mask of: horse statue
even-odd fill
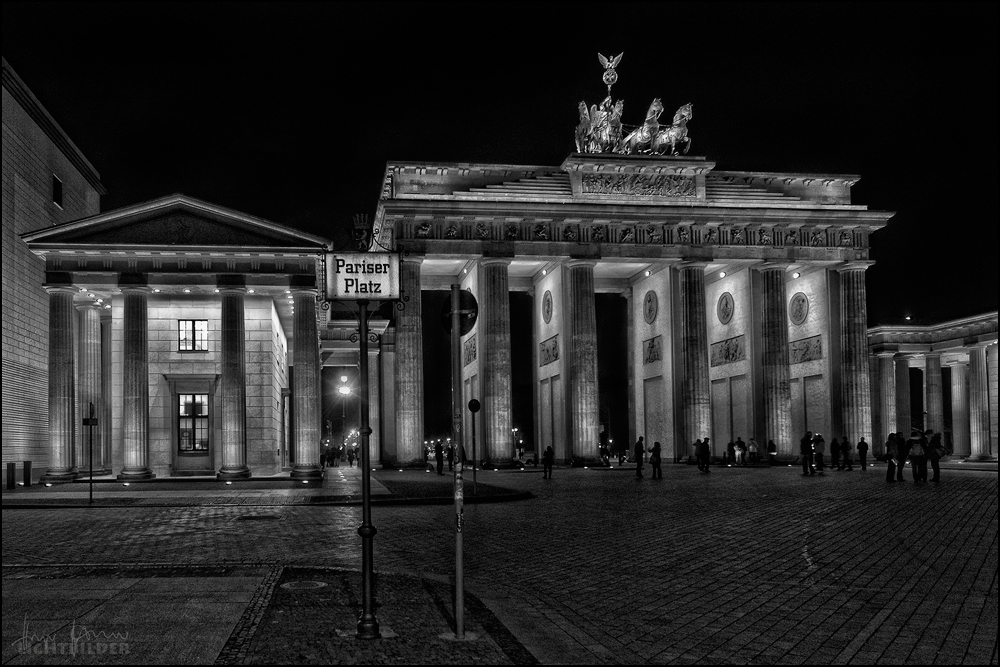
[[[663,154],[669,148],[669,155],[678,155],[677,144],[682,142],[686,143],[682,153],[687,154],[691,145],[691,139],[688,135],[687,123],[693,116],[693,105],[689,103],[678,109],[674,116],[672,126],[663,128],[657,132],[650,145],[650,153],[656,155]]]
[[[623,110],[623,100],[612,104],[611,98],[607,96],[600,106],[594,105],[588,110],[584,101],[579,103],[580,122],[576,129],[575,137],[577,152],[588,153],[600,153],[612,151],[619,141],[621,136],[621,117]]]
[[[648,109],[643,126],[638,128],[627,135],[616,147],[616,153],[632,154],[648,148],[653,140],[657,136],[659,128],[658,117],[664,111],[660,98],[655,98]]]

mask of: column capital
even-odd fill
[[[245,292],[246,286],[245,277],[241,274],[219,274],[216,280],[217,292],[227,292],[238,291]]]
[[[479,259],[479,263],[482,265],[490,265],[495,264],[510,265],[512,261],[512,257],[496,256],[484,256]]]
[[[875,264],[874,260],[853,260],[851,261],[847,261],[840,265],[834,267],[838,272],[855,271],[863,271]]]
[[[944,354],[940,351],[929,351],[922,354],[926,358],[932,358],[934,357],[939,358]]]
[[[570,269],[581,267],[592,267],[590,268],[596,267],[597,261],[592,259],[567,259],[564,263],[567,268]]]
[[[247,295],[247,289],[245,286],[225,285],[220,285],[215,289],[216,293],[223,294],[230,294]]]
[[[292,287],[291,290],[293,296],[307,296],[311,295],[315,297],[319,295],[319,290],[314,287]]]
[[[92,302],[82,302],[80,303],[76,303],[74,304],[78,311],[96,310],[100,311],[104,310],[102,305]]]
[[[424,260],[424,255],[416,255],[404,254],[401,258],[401,263],[407,263],[420,265]]]
[[[998,341],[977,341],[977,342],[966,344],[965,347],[972,349],[985,349],[992,345],[996,345]]]
[[[78,289],[71,285],[42,285],[48,294],[53,294],[66,293],[74,295],[78,293]]]
[[[683,260],[674,265],[679,269],[684,269],[695,268],[704,269],[708,267],[709,264],[710,263],[704,260],[698,260],[692,259],[688,260]]]
[[[145,285],[132,284],[134,285],[120,285],[119,287],[121,294],[148,294],[152,292],[151,288]]]
[[[787,261],[774,261],[768,260],[756,264],[751,267],[758,271],[766,271],[775,270],[786,271],[791,267],[791,262]]]

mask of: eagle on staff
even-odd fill
[[[618,76],[615,68],[619,63],[623,55],[623,52],[616,56],[610,59],[603,56],[603,54],[598,54],[600,62],[605,69],[603,76],[603,81],[608,87],[608,94],[610,97],[611,91],[611,87],[617,80]]]

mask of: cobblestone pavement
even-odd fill
[[[542,663],[782,663],[997,664],[997,473],[945,470],[941,486],[884,483],[884,470],[830,472],[822,477],[802,477],[796,468],[716,469],[706,476],[691,466],[666,466],[663,480],[640,479],[619,470],[557,469],[553,481],[532,470],[480,473],[480,481],[534,492],[534,500],[467,506],[465,510],[465,575],[467,587],[531,654]],[[160,566],[306,566],[355,570],[360,567],[360,507],[277,505],[273,507],[154,507],[3,510],[4,638],[8,640],[7,584],[28,566],[38,569],[102,564]],[[375,565],[384,580],[403,575],[444,586],[454,571],[454,511],[450,506],[375,507]],[[325,620],[303,621],[304,632],[323,632]],[[380,617],[398,616],[387,593]],[[272,520],[244,520],[248,515],[269,516]],[[380,471],[377,476],[421,474]]]

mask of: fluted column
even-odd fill
[[[952,446],[954,455],[967,457],[971,454],[970,439],[969,405],[968,386],[968,366],[964,363],[959,363],[951,366],[951,399],[952,421]]]
[[[220,405],[221,423],[222,466],[216,475],[220,479],[240,479],[250,477],[251,472],[247,464],[246,419],[245,315],[244,301],[245,288],[241,286],[220,286],[221,298],[221,375],[218,393]]]
[[[896,355],[894,359],[895,389],[896,399],[895,403],[896,413],[896,432],[901,432],[908,438],[912,427],[909,376],[909,357],[905,355]]]
[[[933,352],[925,355],[925,371],[927,423],[925,427],[937,433],[943,433],[944,427],[943,384],[941,366],[941,354]]]
[[[106,474],[112,473],[112,407],[114,399],[113,390],[112,321],[111,309],[104,308],[101,315],[101,392],[102,402],[101,411],[98,417],[103,424],[101,431],[101,455],[102,466]]]
[[[92,457],[95,474],[104,474],[102,439],[102,432],[106,425],[102,418],[103,401],[101,391],[102,386],[101,341],[101,308],[99,304],[90,303],[79,306],[79,341],[78,384],[79,394],[77,424],[80,436],[77,440],[80,444],[77,453],[78,468],[89,476]],[[89,404],[94,403],[97,425],[92,427],[83,425],[83,420],[89,417]],[[93,441],[91,442],[91,428],[93,432]],[[91,446],[93,451],[91,458]]]
[[[373,350],[369,347],[368,356],[368,396],[369,426],[372,432],[369,437],[370,462],[373,466],[382,464],[381,456],[380,419],[381,392],[379,366],[379,352],[377,347]]]
[[[75,407],[74,362],[76,351],[76,314],[73,302],[74,289],[70,286],[45,286],[49,296],[49,349],[48,378],[49,442],[49,467],[41,479],[45,482],[69,482],[77,476],[77,466],[75,458]]]
[[[781,456],[791,456],[793,440],[791,432],[791,403],[790,376],[788,358],[788,326],[785,283],[786,264],[767,264],[758,268],[763,281],[762,300],[762,368],[765,442],[773,439]]]
[[[122,418],[124,449],[124,466],[117,478],[123,480],[149,479],[154,477],[150,466],[148,433],[149,419],[148,339],[147,298],[148,289],[143,285],[123,284],[121,288],[124,297],[123,340]]]
[[[704,277],[705,262],[688,262],[680,266],[679,279],[681,308],[680,327],[681,359],[681,391],[684,443],[687,447],[711,434],[711,413]],[[720,443],[711,442],[712,453],[719,451]]]
[[[403,310],[396,310],[396,351],[394,364],[396,407],[396,464],[424,466],[423,444],[424,436],[423,395],[423,364],[421,291],[420,280],[422,257],[403,257],[400,269],[401,293],[406,299]]]
[[[567,264],[570,300],[569,347],[571,439],[572,457],[583,459],[597,459],[599,451],[599,399],[597,353],[595,300],[593,269],[597,262],[591,260],[570,260]]]
[[[509,291],[508,268],[511,260],[507,258],[485,258],[481,260],[480,315],[477,326],[482,327],[480,339],[483,347],[482,379],[483,445],[489,461],[500,462],[509,461],[513,455],[511,433],[512,426],[511,415],[511,356]]]
[[[992,446],[990,428],[990,419],[986,343],[979,343],[970,347],[969,382],[970,459],[977,460],[996,460],[997,458]]]
[[[293,362],[294,440],[295,456],[290,476],[294,478],[321,478],[320,453],[321,425],[319,340],[317,328],[316,289],[298,289],[293,292],[295,308],[293,327]]]
[[[880,418],[879,422],[880,432],[874,435],[871,445],[873,454],[877,456],[884,453],[884,444],[888,438],[888,434],[897,432],[896,386],[895,381],[894,352],[883,352],[877,354],[875,361],[877,377],[876,390],[879,394]]]
[[[863,436],[870,441],[874,440],[872,425],[871,394],[868,357],[865,271],[872,262],[851,262],[838,269],[840,277],[841,351],[841,398],[843,422],[843,435],[850,439],[853,446]]]

